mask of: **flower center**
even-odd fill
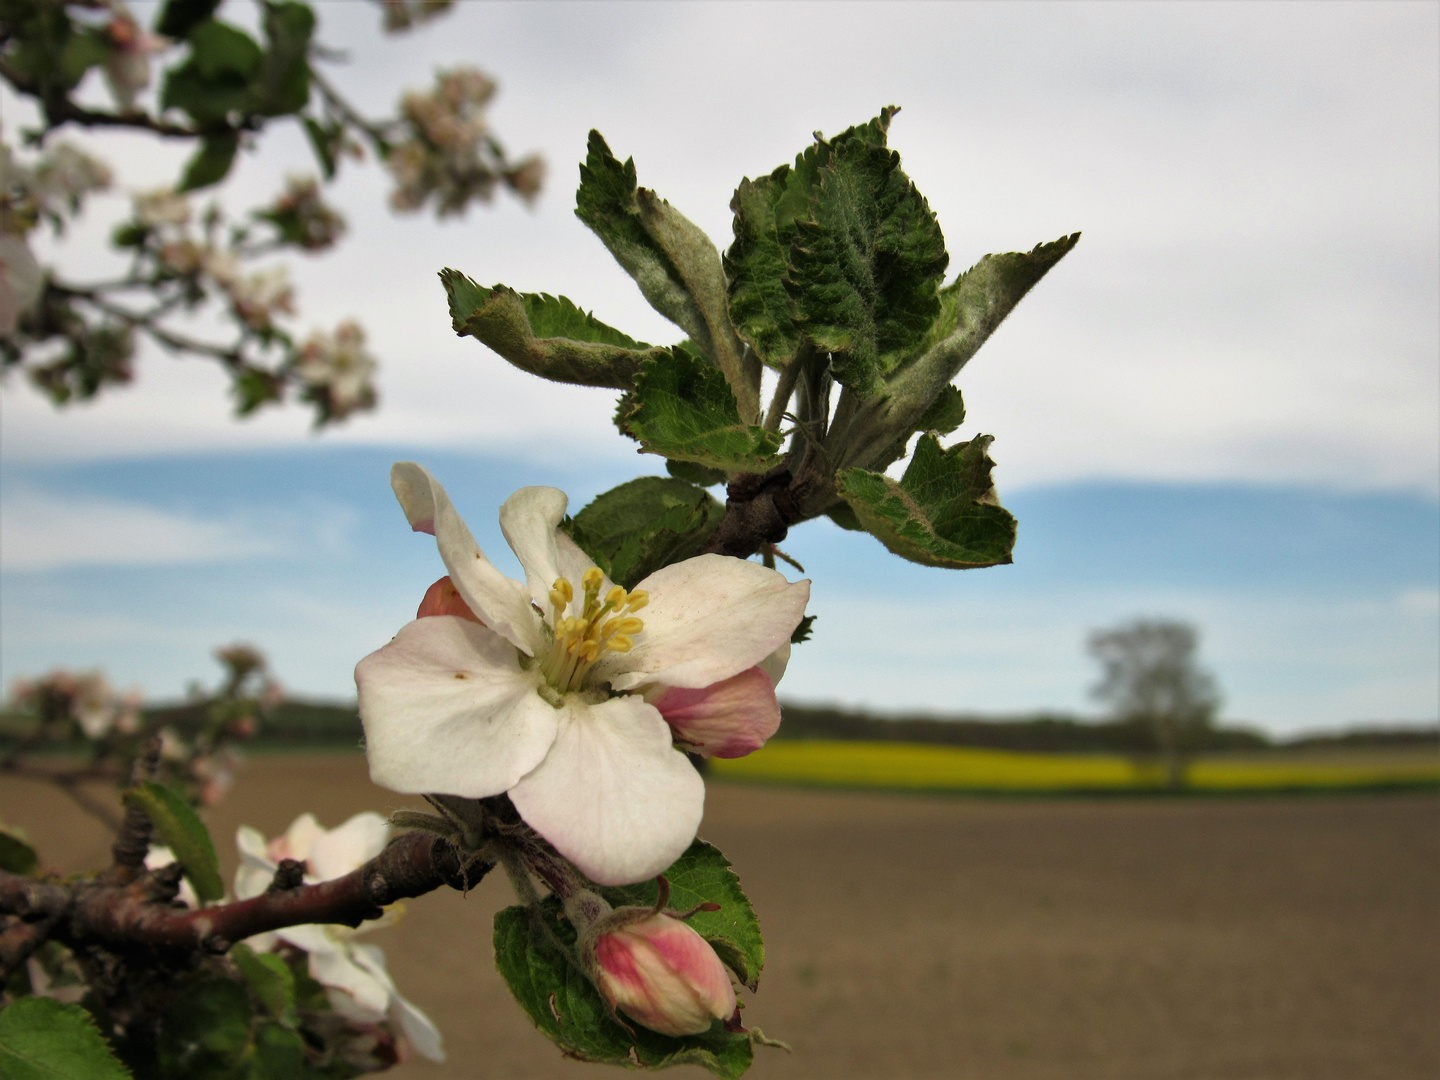
[[[579,690],[595,661],[606,652],[626,653],[633,648],[635,636],[644,630],[643,621],[633,615],[648,604],[648,594],[643,590],[628,592],[618,585],[611,588],[602,602],[599,592],[604,577],[598,568],[590,567],[581,578],[582,596],[577,602],[573,585],[565,578],[557,578],[549,594],[553,611],[550,621],[553,643],[543,659],[541,670],[548,683],[561,693]],[[566,615],[573,602],[579,610],[579,615]]]

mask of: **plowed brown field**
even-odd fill
[[[1431,1080],[1440,1074],[1440,798],[1414,795],[1242,799],[988,800],[799,791],[712,784],[703,835],[721,846],[739,870],[767,931],[768,966],[746,1020],[791,1043],[795,1052],[761,1051],[752,1078],[982,1080]],[[399,1080],[609,1076],[563,1058],[529,1026],[490,965],[490,917],[511,898],[498,876],[465,897],[451,891],[414,900],[402,924],[371,939],[385,947],[400,987],[439,1022],[451,1056],[444,1067],[415,1062],[389,1074]],[[242,821],[273,835],[305,808],[331,826],[361,808],[389,811],[406,800],[371,786],[358,756],[294,755],[251,759],[231,799],[209,815],[228,875],[234,864],[232,835]],[[52,864],[65,871],[99,866],[106,853],[107,836],[56,793],[31,781],[0,780],[0,820],[23,827]]]

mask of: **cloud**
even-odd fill
[[[77,566],[149,566],[219,562],[273,555],[283,551],[283,544],[274,535],[267,535],[241,521],[199,518],[130,502],[101,498],[56,496],[23,489],[0,500],[0,569],[11,572],[44,571]]]
[[[453,336],[434,273],[448,264],[485,281],[565,294],[632,335],[660,343],[679,339],[571,214],[574,169],[592,124],[658,190],[724,246],[733,184],[790,158],[818,127],[831,133],[894,100],[904,106],[892,139],[948,235],[954,274],[987,251],[1016,250],[1080,227],[1084,241],[1024,303],[961,379],[976,429],[995,434],[1003,489],[1088,477],[1299,482],[1353,489],[1438,490],[1435,351],[1440,347],[1435,141],[1440,130],[1434,55],[1440,28],[1433,5],[1084,5],[892,5],[838,5],[817,23],[812,5],[468,5],[406,37],[381,40],[367,5],[324,5],[322,36],[354,59],[335,75],[371,113],[389,109],[402,88],[426,84],[435,66],[477,62],[501,79],[494,128],[518,154],[539,148],[551,163],[551,184],[534,213],[504,199],[449,225],[383,211],[388,182],[377,167],[346,167],[333,193],[355,227],[337,256],[292,260],[307,328],[362,314],[383,362],[381,411],[323,439],[496,450],[540,461],[597,456],[618,460],[632,450],[610,427],[611,395],[552,387],[513,371],[474,341]],[[313,442],[299,409],[235,423],[227,419],[225,378],[205,363],[146,354],[138,385],[92,407],[58,414],[16,380],[4,393],[3,451],[14,462]],[[236,208],[268,198],[288,171],[313,170],[301,135],[281,128],[240,164],[223,195]],[[112,156],[125,179],[154,184],[177,172],[180,152],[129,137]],[[866,59],[836,80],[833,57],[850,55],[863,39]],[[104,257],[99,241],[74,257]]]

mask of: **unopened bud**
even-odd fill
[[[658,913],[598,936],[594,946],[600,988],[616,1008],[647,1028],[671,1036],[695,1035],[708,1031],[714,1019],[729,1019],[736,1010],[736,997],[726,969],[711,946],[689,925],[669,915]]]

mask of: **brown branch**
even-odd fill
[[[171,907],[155,898],[167,890],[154,888],[148,874],[128,884],[110,884],[103,878],[71,885],[43,882],[0,870],[0,912],[31,919],[48,916],[57,918],[51,936],[68,943],[225,952],[236,942],[262,932],[308,924],[339,924],[353,927],[381,915],[386,905],[433,891],[444,884],[459,889],[474,885],[494,864],[483,862],[462,867],[458,852],[448,840],[423,832],[410,832],[396,839],[379,855],[348,875],[318,884],[269,892],[251,899],[194,910]]]
[[[783,466],[768,474],[743,474],[728,484],[725,514],[707,543],[705,552],[747,558],[761,550],[764,545],[777,543],[785,538],[789,527],[802,519],[797,495],[803,486],[794,479],[788,469]]]

